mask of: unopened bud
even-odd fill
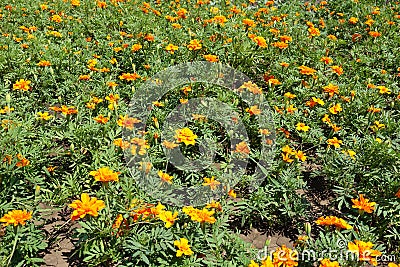
[[[311,235],[311,224],[308,222],[307,221],[304,225],[306,234],[309,236]]]
[[[5,97],[6,103],[9,105],[11,101],[11,96],[8,92]]]

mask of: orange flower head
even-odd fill
[[[11,211],[10,211],[1,218],[0,217],[0,222],[5,224],[3,225],[5,226],[12,225],[16,226],[21,225],[25,225],[27,220],[30,220],[32,217],[32,211],[30,212],[25,211],[27,210],[13,210]]]
[[[31,81],[22,79],[19,79],[21,80],[15,82],[13,85],[13,89],[16,90],[27,91],[31,89],[30,85]]]
[[[120,172],[115,172],[110,169],[108,168],[110,167],[101,167],[96,171],[92,171],[88,174],[92,176],[93,176],[96,181],[105,182],[115,181],[119,181],[118,174],[119,176]]]
[[[195,145],[195,139],[197,139],[197,135],[196,135],[188,128],[182,128],[184,129],[179,129],[175,131],[175,138],[176,138],[178,143],[179,143],[183,142],[186,146],[189,145]]]
[[[68,206],[74,209],[73,213],[71,215],[71,220],[76,220],[80,218],[84,218],[86,215],[90,215],[96,217],[98,216],[98,211],[103,210],[101,209],[105,208],[105,203],[101,200],[99,200],[95,197],[91,197],[86,193],[82,193],[81,196],[81,200],[75,200]]]
[[[365,261],[377,266],[377,262],[376,258],[377,256],[381,256],[383,254],[379,251],[371,249],[373,248],[374,244],[370,242],[366,242],[358,240],[353,241],[355,242],[349,242],[348,245],[348,250],[353,253],[358,254],[358,260],[361,261]]]
[[[355,204],[351,207],[359,209],[360,212],[364,212],[371,213],[374,211],[374,206],[377,204],[374,202],[369,202],[369,199],[364,198],[363,194],[359,194],[359,199],[352,199],[353,204]]]
[[[297,67],[301,70],[300,71],[301,74],[310,76],[314,74],[316,71],[316,70],[306,66],[302,65],[303,66]]]

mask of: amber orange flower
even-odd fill
[[[271,44],[271,45],[280,49],[284,49],[288,47],[288,43],[287,42],[277,41],[279,42],[275,42]]]
[[[186,146],[189,145],[195,145],[195,139],[197,139],[197,135],[196,135],[188,128],[182,128],[184,129],[179,129],[175,131],[175,138],[176,138],[178,143],[179,143],[183,142]]]
[[[304,75],[309,75],[307,76],[313,75],[316,71],[316,70],[306,66],[302,65],[303,66],[297,67],[300,69],[300,73]]]
[[[219,181],[215,180],[215,177],[213,176],[210,178],[206,178],[208,177],[203,178],[204,180],[203,186],[208,186],[212,189],[210,190],[214,190],[218,187],[217,186],[221,184]]]
[[[21,80],[15,82],[13,85],[13,89],[16,90],[27,91],[31,89],[30,85],[31,81],[22,79],[19,79]]]
[[[257,36],[251,39],[258,45],[258,46],[263,48],[267,47],[267,43],[264,37],[260,36]]]
[[[96,171],[92,171],[88,174],[92,176],[93,176],[96,181],[105,182],[115,181],[119,181],[118,174],[119,176],[120,172],[115,172],[107,167],[101,167]]]
[[[32,211],[30,212],[25,211],[27,210],[13,210],[11,211],[10,211],[1,218],[0,217],[0,222],[5,224],[3,225],[5,226],[12,225],[16,226],[21,225],[25,225],[27,220],[30,220],[32,217]]]
[[[283,246],[277,248],[273,254],[273,262],[274,266],[280,266],[291,267],[298,266],[298,257],[297,252],[294,251],[288,248],[284,245],[281,245]]]
[[[96,217],[98,216],[98,211],[106,207],[102,200],[99,200],[95,197],[91,197],[86,193],[82,193],[81,196],[81,200],[75,200],[68,206],[74,209],[73,213],[71,215],[71,220],[76,220],[80,218],[84,218],[86,215],[90,215]]]
[[[218,57],[215,55],[205,55],[203,56],[207,61],[212,62],[218,62]]]
[[[332,261],[329,259],[325,259],[321,260],[319,267],[340,267],[339,263],[336,261]]]
[[[364,198],[364,196],[363,194],[359,194],[359,199],[352,199],[353,204],[355,204],[351,207],[359,209],[360,212],[364,212],[371,213],[374,211],[374,206],[377,204],[374,202],[369,202],[369,199]]]
[[[236,150],[235,148],[234,152],[246,154],[250,154],[250,150],[247,143],[244,141],[241,142],[237,144],[236,145]]]
[[[329,96],[331,99],[334,95],[335,94],[339,94],[339,86],[335,85],[331,83],[327,84],[329,85],[323,86],[323,90],[326,94],[327,92]]]
[[[161,180],[170,184],[172,183],[173,178],[174,177],[169,175],[169,174],[162,172],[164,171],[159,170],[158,172],[158,176],[162,179]]]
[[[325,217],[321,217],[317,219],[316,224],[326,226],[333,226],[337,228],[338,229],[350,229],[353,227],[347,223],[344,219],[339,218],[335,216],[327,216]]]
[[[109,119],[108,117],[104,117],[101,113],[100,115],[94,118],[93,119],[98,123],[102,124],[106,124],[109,120]]]
[[[394,195],[398,198],[400,198],[400,188],[397,193]]]
[[[337,74],[339,76],[343,74],[344,72],[342,67],[338,66],[331,66],[331,70]]]
[[[205,208],[202,209],[202,210],[194,208],[192,206],[182,207],[182,211],[189,216],[190,216],[192,221],[196,221],[202,223],[208,223],[212,224],[216,222],[216,220],[213,216],[215,212],[214,210],[208,210]]]
[[[247,109],[245,111],[249,113],[251,115],[257,115],[261,114],[261,110],[259,109],[257,105],[254,105],[249,108],[245,108]]]
[[[46,67],[51,66],[51,65],[50,61],[44,60],[42,60],[36,65],[42,67]]]
[[[375,245],[371,242],[365,242],[358,240],[353,241],[355,242],[349,242],[348,245],[348,249],[349,251],[358,255],[358,260],[360,261],[364,261],[369,262],[375,266],[377,266],[377,262],[376,258],[377,256],[381,256],[383,254],[379,251],[371,249]]]
[[[139,74],[135,73],[121,73],[123,74],[119,76],[119,79],[129,81],[133,81],[142,77]]]
[[[333,145],[335,148],[339,148],[340,146],[343,142],[343,141],[338,139],[335,137],[332,138],[327,140],[327,144],[329,145]]]

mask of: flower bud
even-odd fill
[[[306,234],[309,236],[311,235],[311,224],[308,222],[307,221],[304,225]]]

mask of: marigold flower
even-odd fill
[[[218,57],[216,55],[212,55],[208,54],[210,55],[205,55],[203,56],[207,61],[212,62],[218,62]]]
[[[98,216],[98,211],[103,210],[101,209],[105,208],[105,203],[101,200],[99,200],[95,197],[91,197],[86,193],[82,193],[81,196],[81,200],[75,200],[68,206],[74,209],[73,213],[71,215],[71,220],[76,220],[80,218],[84,218],[86,215],[90,215],[96,217]]]
[[[125,141],[121,138],[117,138],[119,139],[115,139],[113,142],[114,145],[119,147],[123,150],[124,150],[130,147],[130,143],[127,141]]]
[[[296,151],[295,152],[295,157],[303,162],[307,160],[306,154],[302,151],[300,150]]]
[[[213,214],[216,212],[213,210],[208,210],[205,208],[204,208],[201,210],[194,208],[191,206],[187,206],[182,208],[182,211],[189,216],[190,216],[192,221],[196,221],[200,223],[208,223],[212,224],[216,222],[216,220],[213,216]]]
[[[172,54],[174,54],[174,52],[178,50],[179,47],[172,44],[168,44],[165,48],[166,51]]]
[[[80,75],[78,79],[78,80],[82,80],[86,81],[90,80],[90,75]]]
[[[140,50],[142,47],[142,45],[138,44],[134,44],[131,49],[132,52],[136,52]]]
[[[196,39],[192,39],[194,40],[191,40],[187,46],[190,51],[194,51],[199,50],[202,48],[202,45],[200,41]]]
[[[203,186],[210,186],[211,190],[215,190],[217,187],[217,186],[221,184],[219,181],[216,181],[214,176],[210,177],[212,178],[206,178],[208,177],[203,178],[204,181]]]
[[[322,57],[321,57],[320,61],[323,62],[328,65],[329,63],[330,65],[333,61],[332,58],[324,56]]]
[[[281,153],[283,161],[289,163],[293,162],[294,160],[292,159],[290,154],[288,153]]]
[[[300,69],[300,73],[306,75],[311,76],[309,75],[313,75],[316,71],[316,70],[306,66],[302,65],[303,66],[297,67]]]
[[[338,229],[350,229],[353,227],[347,223],[344,219],[339,218],[335,216],[326,216],[325,218],[323,217],[319,217],[316,222],[316,224],[326,226],[333,226],[337,228]]]
[[[232,188],[230,191],[229,189],[228,195],[233,198],[237,198],[235,197],[237,196],[234,190]]]
[[[250,81],[244,83],[239,87],[239,91],[240,91],[244,88],[251,92],[251,93],[256,94],[260,94],[262,93],[262,89],[257,86],[257,84],[253,83]]]
[[[170,184],[172,183],[173,178],[174,177],[169,175],[169,174],[162,172],[164,171],[159,170],[158,172],[158,176],[162,179],[161,180]]]
[[[333,41],[336,41],[337,39],[337,37],[333,35],[328,35],[327,38]]]
[[[59,23],[63,21],[61,17],[62,16],[57,15],[53,15],[51,18],[51,21]]]
[[[298,257],[297,252],[292,250],[288,248],[284,245],[280,246],[282,247],[277,248],[273,254],[273,262],[274,266],[280,266],[291,267],[298,266],[298,261],[297,263]]]
[[[170,142],[166,140],[165,139],[162,143],[163,146],[168,149],[173,149],[177,147],[179,145],[177,144],[176,143],[172,141],[173,142]]]
[[[358,240],[353,241],[355,242],[349,242],[348,245],[348,249],[349,251],[358,255],[358,260],[361,261],[365,261],[377,266],[377,261],[375,257],[383,255],[380,251],[374,250],[371,248],[375,245],[371,242],[365,242]]]
[[[333,261],[333,262],[329,259],[324,259],[322,260],[321,261],[319,267],[340,267],[339,263],[337,261]]]
[[[304,123],[299,122],[298,124],[297,122],[296,128],[298,131],[302,131],[306,132],[309,131],[310,127],[305,125]]]
[[[175,131],[175,133],[176,133],[174,137],[176,138],[178,143],[182,143],[181,142],[185,143],[186,147],[188,145],[195,145],[195,139],[198,137],[188,128],[183,128]]]
[[[377,89],[379,89],[379,93],[382,94],[391,94],[391,90],[384,86],[376,86]]]
[[[338,66],[331,66],[331,70],[337,74],[339,76],[343,74],[344,73],[342,67]]]
[[[260,267],[258,263],[257,263],[253,260],[251,260],[250,265],[249,263],[248,267]]]
[[[250,148],[249,148],[247,143],[244,141],[241,142],[237,144],[236,143],[236,148],[233,152],[241,153],[246,154],[250,154]]]
[[[360,212],[364,212],[371,213],[374,211],[374,206],[377,204],[374,202],[369,202],[369,199],[364,198],[364,196],[363,194],[359,194],[359,199],[352,199],[353,204],[355,204],[351,207],[359,209]]]
[[[400,198],[400,188],[395,195],[397,198]]]
[[[179,239],[181,240],[176,240],[174,241],[174,245],[178,247],[176,254],[177,257],[182,257],[180,256],[185,255],[189,256],[193,254],[193,252],[191,249],[189,243],[188,245],[188,240],[184,238]]]
[[[390,263],[389,262],[388,267],[400,267],[400,264]]]
[[[18,152],[17,157],[19,161],[16,164],[17,167],[24,167],[30,165],[30,161],[23,156],[19,153]]]
[[[286,62],[280,62],[279,64],[283,67],[288,67],[290,64]]]
[[[260,36],[257,36],[251,39],[260,47],[263,48],[267,47],[267,43],[264,37]]]
[[[358,22],[358,18],[354,17],[352,17],[349,19],[349,23],[354,24],[356,24]]]
[[[3,225],[5,226],[12,225],[16,226],[21,225],[25,225],[27,220],[29,220],[33,217],[32,216],[33,211],[29,212],[25,210],[13,210],[11,211],[10,211],[1,218],[0,217],[0,222],[5,224]]]
[[[133,81],[142,77],[139,74],[135,73],[124,73],[118,77],[120,78],[118,79],[129,81]]]
[[[80,0],[71,0],[71,5],[75,7],[78,6],[80,6]]]
[[[367,33],[372,37],[376,38],[382,35],[380,34],[382,33],[380,33],[376,31],[371,31]]]
[[[48,114],[50,113],[46,112],[41,113],[43,112],[38,112],[37,114],[38,118],[42,120],[47,120],[45,121],[52,119],[50,118],[54,117]]]
[[[330,107],[329,109],[330,113],[335,114],[337,114],[342,111],[341,105],[339,103],[337,104],[336,104]]]
[[[310,27],[308,30],[308,32],[311,34],[309,35],[313,37],[315,36],[319,36],[320,34],[320,33],[319,29],[314,27]]]
[[[127,115],[124,116],[120,115],[118,120],[117,123],[119,126],[132,130],[135,126],[135,124],[142,122],[139,119],[130,117]]]
[[[165,222],[165,226],[166,228],[170,228],[174,223],[178,215],[178,212],[171,213],[173,212],[170,211],[162,211],[158,216],[161,221]]]
[[[275,42],[271,44],[271,45],[280,49],[284,49],[288,47],[288,44],[286,42],[278,41],[279,42]]]
[[[20,81],[16,81],[13,85],[13,89],[16,90],[18,90],[27,91],[31,89],[30,85],[31,81],[22,79],[18,80]]]
[[[306,105],[312,108],[316,105],[318,104],[322,106],[325,105],[325,102],[322,100],[318,98],[314,97],[312,97],[312,99],[306,102]]]
[[[96,117],[92,119],[94,120],[98,123],[102,124],[106,124],[109,120],[109,117],[105,117],[101,114]]]
[[[107,167],[101,167],[96,171],[92,171],[88,174],[92,176],[93,176],[96,181],[105,182],[115,181],[119,181],[118,174],[119,176],[120,172],[115,172]]]
[[[244,110],[250,114],[250,116],[253,115],[257,115],[261,114],[261,110],[259,109],[257,105],[254,105],[249,108],[247,108]]]
[[[252,27],[256,25],[257,24],[253,21],[255,20],[247,19],[243,19],[242,22],[245,26],[250,27]]]
[[[329,139],[328,138],[327,143],[329,146],[332,145],[336,148],[340,148],[340,145],[343,143],[342,140],[340,140],[335,137],[331,138],[333,139]]]
[[[103,9],[107,7],[107,6],[106,2],[102,1],[97,1],[97,5],[98,7]]]
[[[50,61],[44,60],[42,60],[36,65],[42,67],[46,67],[51,66],[51,65]]]

